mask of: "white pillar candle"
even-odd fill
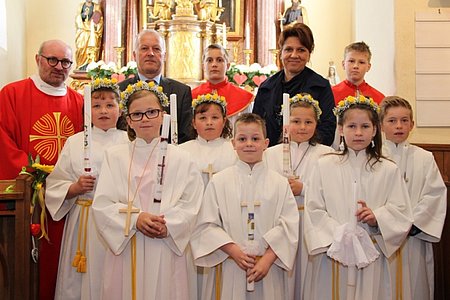
[[[91,87],[88,83],[84,87],[84,170],[87,174],[91,172],[91,165],[90,161],[91,153],[92,135],[91,118]]]

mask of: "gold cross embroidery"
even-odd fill
[[[212,164],[208,164],[208,167],[206,169],[202,170],[202,173],[207,173],[208,175],[208,180],[211,180],[212,176],[216,173],[213,169],[213,168]]]
[[[136,208],[133,207],[133,202],[129,201],[128,200],[127,208],[125,208],[119,209],[119,213],[125,213],[127,214],[125,227],[124,230],[124,235],[127,236],[129,235],[129,230],[131,219],[131,214],[134,213],[139,213],[140,211],[140,209]]]
[[[70,119],[66,116],[61,117],[61,112],[53,112],[53,117],[49,114],[42,116],[31,128],[41,135],[30,135],[29,138],[30,142],[37,140],[41,140],[34,147],[37,153],[38,153],[44,158],[51,161],[58,157],[62,149],[67,138],[75,133],[73,124]]]

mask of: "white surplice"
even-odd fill
[[[84,174],[84,133],[80,132],[70,137],[66,142],[53,172],[47,177],[45,198],[47,207],[54,220],[59,220],[66,216],[59,263],[55,299],[68,300],[90,299],[94,300],[99,299],[104,255],[107,246],[98,234],[95,224],[90,214],[88,215],[87,232],[86,238],[87,242],[86,254],[87,260],[87,273],[78,273],[76,268],[71,265],[76,253],[81,207],[75,203],[78,198],[65,199],[70,185],[76,182],[80,176]],[[105,150],[114,145],[128,143],[127,132],[113,128],[106,131],[93,127],[92,131],[91,160],[92,174],[98,175],[102,163]],[[94,191],[79,197],[93,200]]]
[[[199,136],[198,135],[197,139],[189,141],[179,145],[180,148],[189,152],[197,165],[199,170],[202,174],[203,181],[206,187],[209,180],[209,175],[205,171],[211,164],[214,174],[234,164],[237,160],[237,156],[232,144],[231,141],[223,138],[218,138],[211,141],[207,141]]]
[[[354,185],[357,179],[358,199],[364,200],[373,212],[377,220],[377,227],[371,227],[366,224],[357,223],[369,233],[380,255],[374,262],[363,268],[356,270],[356,284],[355,299],[391,299],[392,289],[390,285],[390,273],[387,259],[400,247],[407,235],[412,224],[412,213],[409,203],[409,196],[399,170],[393,162],[383,159],[371,167],[365,163],[367,159],[366,151],[360,151],[357,156],[354,151],[350,149],[346,156],[331,154],[325,155],[319,159],[310,178],[305,197],[304,234],[306,243],[312,263],[306,274],[304,292],[304,299],[332,299],[334,281],[336,290],[339,294],[340,299],[346,299],[347,293],[348,268],[339,263],[335,263],[326,253],[332,243],[336,228],[349,222],[355,217]],[[358,170],[353,169],[358,165],[364,166]],[[354,174],[359,174],[358,178],[354,178]]]
[[[408,237],[402,246],[399,253],[402,259],[401,267],[403,299],[414,299],[421,300],[434,299],[434,261],[432,243],[439,242],[443,228],[446,214],[447,189],[431,152],[405,142],[397,145],[390,141],[385,141],[382,154],[386,155],[397,163],[407,187],[410,197],[413,214],[414,224],[420,231],[417,235]],[[397,264],[398,256],[394,254],[390,260],[392,275],[392,283],[395,288],[400,282],[397,273],[400,274]]]
[[[205,187],[208,184],[210,175],[208,169],[210,165],[214,174],[234,164],[238,160],[237,155],[230,140],[225,139],[220,137],[212,141],[208,141],[199,136],[194,140],[192,140],[179,145],[179,148],[183,149],[190,153],[197,166],[199,171],[202,175],[203,180]],[[207,299],[206,295],[202,295],[202,291],[206,291],[203,286],[215,284],[210,280],[209,283],[207,275],[210,271],[210,268],[196,267],[192,257],[192,268],[196,274],[197,288],[198,295],[197,299]]]
[[[215,268],[222,262],[221,299],[243,300],[248,299],[287,299],[287,270],[291,269],[295,259],[298,242],[298,215],[295,200],[286,179],[272,170],[268,169],[264,162],[255,164],[252,170],[248,164],[238,160],[236,164],[214,175],[206,189],[196,228],[191,240],[192,250],[197,266],[214,267],[208,276],[215,276]],[[219,247],[232,242],[243,247],[248,239],[248,206],[241,207],[242,202],[249,204],[254,203],[254,216],[255,228],[254,239],[260,247],[259,255],[263,254],[269,245],[278,257],[265,277],[260,281],[255,283],[255,290],[251,292],[246,292],[246,273]],[[207,299],[215,299],[215,286],[208,286]]]
[[[294,175],[299,177],[299,181],[303,183],[303,188],[300,195],[295,196],[298,208],[299,216],[299,246],[297,252],[297,256],[293,270],[289,272],[289,299],[293,299],[298,300],[303,299],[303,290],[304,280],[306,272],[308,260],[308,255],[303,236],[304,197],[308,182],[310,176],[314,165],[323,154],[333,152],[332,148],[321,144],[311,145],[307,142],[300,143],[291,142],[290,145],[291,170],[293,171]],[[279,144],[269,148],[265,151],[264,159],[269,167],[283,176],[283,144]]]
[[[109,149],[106,153],[93,204],[93,212],[98,229],[110,249],[105,256],[104,284],[102,290],[102,299],[131,299],[132,292],[131,275],[131,237],[136,236],[136,299],[190,299],[196,292],[189,289],[187,266],[187,259],[185,253],[200,207],[204,186],[200,175],[188,152],[168,144],[164,172],[164,178],[161,203],[154,203],[157,174],[157,164],[159,153],[159,139],[155,139],[149,144],[138,138],[134,142]],[[164,215],[168,232],[167,238],[149,238],[136,229],[137,214],[132,214],[128,236],[123,235],[126,222],[126,214],[119,213],[119,209],[127,208],[127,200],[133,201],[133,207],[155,215]],[[132,175],[128,178],[129,169]],[[130,162],[132,154],[134,159]]]

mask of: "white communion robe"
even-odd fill
[[[396,162],[400,170],[409,192],[413,214],[414,224],[421,232],[413,236],[408,237],[397,254],[401,256],[401,273],[397,264],[400,256],[394,255],[390,259],[393,287],[401,283],[403,287],[401,291],[404,299],[414,299],[421,300],[434,299],[434,261],[432,244],[440,241],[446,214],[447,190],[432,153],[406,142],[397,145],[390,141],[385,141],[383,153]],[[401,281],[396,277],[402,275]]]
[[[210,178],[210,174],[207,172],[211,172],[211,176],[220,171],[230,166],[235,164],[238,158],[236,153],[230,140],[220,137],[212,141],[208,141],[199,136],[195,140],[191,140],[179,145],[178,147],[185,150],[190,153],[198,168],[198,169],[202,176],[205,187],[206,187]],[[214,283],[211,277],[209,282],[207,275],[210,271],[210,268],[197,267],[194,265],[194,261],[192,256],[192,268],[196,274],[198,299],[207,299],[206,295],[202,295],[202,291],[206,290],[202,286],[209,285],[213,285]],[[210,165],[212,169],[208,169]]]
[[[77,250],[81,206],[76,204],[78,196],[70,199],[65,199],[70,185],[78,181],[79,177],[84,174],[84,132],[80,132],[68,138],[52,173],[47,177],[45,198],[47,207],[54,220],[61,220],[65,215],[66,218],[62,241],[55,294],[55,299],[68,300],[90,299],[94,300],[99,299],[103,265],[104,254],[106,250],[106,245],[98,233],[89,208],[87,208],[88,217],[86,242],[86,273],[80,273],[71,265]],[[106,131],[93,127],[92,131],[91,160],[92,173],[98,178],[105,150],[114,145],[128,143],[127,132],[113,128]],[[93,200],[94,192],[79,196],[85,199]]]
[[[312,262],[305,279],[304,299],[335,299],[337,292],[340,299],[346,299],[347,295],[348,268],[328,257],[326,252],[332,243],[336,228],[349,222],[355,218],[355,200],[354,188],[358,187],[359,191],[357,199],[364,200],[375,215],[377,222],[377,227],[371,227],[358,221],[358,226],[363,227],[369,234],[376,248],[381,255],[374,261],[364,268],[356,270],[356,276],[355,299],[360,299],[386,300],[391,299],[392,291],[388,261],[387,259],[400,247],[407,235],[412,225],[412,214],[407,190],[397,166],[391,161],[384,159],[374,164],[372,168],[366,164],[368,157],[364,150],[355,155],[354,151],[350,149],[346,156],[332,154],[326,155],[319,159],[310,178],[305,197],[304,234],[306,243]]]
[[[221,137],[211,141],[207,141],[199,136],[194,140],[192,140],[179,145],[180,148],[185,150],[190,153],[192,158],[197,165],[198,169],[202,174],[203,182],[204,180],[205,188],[209,181],[209,174],[203,170],[207,170],[209,165],[212,165],[212,170],[216,173],[232,165],[234,165],[238,158],[236,153],[230,140],[225,139]]]
[[[196,217],[200,208],[202,194],[204,189],[201,177],[189,154],[173,145],[168,145],[165,163],[161,203],[154,203],[157,175],[157,165],[159,153],[159,138],[155,138],[150,144],[139,138],[133,142],[109,149],[106,153],[93,204],[93,214],[100,233],[105,240],[109,248],[105,256],[104,283],[102,290],[102,299],[132,299],[132,281],[131,240],[134,235],[136,239],[136,262],[135,266],[136,284],[136,299],[190,299],[196,295],[196,291],[190,290],[185,251],[196,222]],[[126,222],[126,214],[118,211],[127,207],[128,200],[133,201],[133,207],[155,215],[164,215],[168,234],[166,238],[149,238],[136,229],[137,213],[132,214],[128,236],[123,235]]]
[[[303,299],[303,292],[304,280],[307,269],[308,259],[308,254],[303,236],[304,198],[310,176],[313,168],[318,159],[325,153],[329,153],[334,151],[331,147],[320,144],[312,145],[307,142],[300,143],[290,142],[291,164],[291,169],[303,184],[303,188],[300,195],[295,196],[299,214],[299,245],[295,262],[294,267],[288,274],[289,281],[288,285],[289,289],[289,299],[293,299],[298,300]],[[269,167],[283,176],[283,144],[279,144],[266,149],[264,159]]]
[[[298,216],[295,200],[286,179],[270,169],[262,162],[255,164],[252,169],[248,164],[238,160],[236,164],[214,175],[206,189],[196,228],[191,240],[191,245],[195,261],[198,266],[213,267],[208,276],[215,276],[215,268],[222,263],[221,299],[245,300],[254,299],[287,299],[287,271],[292,268],[295,258],[298,242]],[[242,206],[243,202],[249,205],[254,204],[254,218],[255,226],[254,238],[260,249],[258,256],[263,254],[269,245],[278,257],[265,277],[260,281],[255,283],[255,289],[252,293],[246,291],[246,274],[220,247],[229,243],[235,243],[242,247],[246,244],[248,237],[248,206]],[[215,299],[215,286],[207,286],[211,289],[205,293],[209,299]]]

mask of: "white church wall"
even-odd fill
[[[43,1],[29,0],[25,0],[26,4],[26,40],[27,42],[25,55],[27,60],[26,77],[37,72],[37,67],[35,61],[35,56],[41,43],[46,40],[55,39],[60,39],[69,44],[75,53],[75,17],[77,13],[78,7],[81,2],[80,0],[49,0]]]
[[[2,19],[2,26],[5,26],[4,31],[6,34],[6,43],[5,47],[0,47],[0,88],[7,84],[7,83],[21,79],[25,74],[26,65],[25,54],[26,43],[25,34],[25,25],[26,21],[24,12],[25,8],[25,0],[2,0],[3,4],[6,9],[5,19]]]

